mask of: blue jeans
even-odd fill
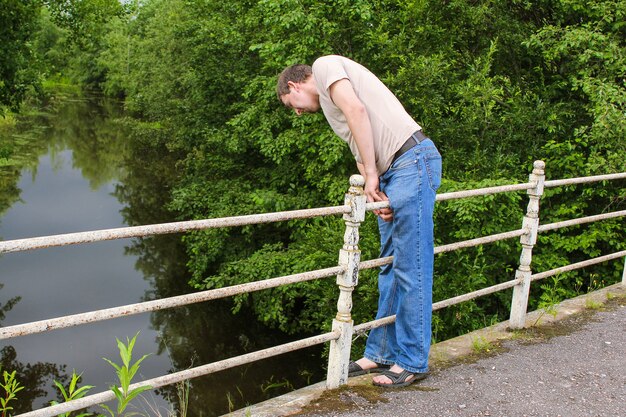
[[[390,365],[395,364],[411,372],[427,372],[431,335],[433,268],[434,258],[433,215],[436,191],[440,187],[442,167],[441,156],[431,139],[426,139],[398,158],[380,178],[380,189],[388,196],[393,213],[393,219],[390,223],[378,219],[381,242],[381,257],[394,256],[393,264],[382,266],[378,277],[379,299],[377,319],[396,314],[396,323],[371,330],[366,344],[365,357],[375,362]]]

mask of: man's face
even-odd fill
[[[315,87],[306,83],[300,83],[288,82],[290,89],[288,94],[281,96],[281,100],[286,107],[291,108],[295,111],[298,116],[304,113],[313,113],[319,111],[320,107],[319,100],[319,96],[313,90]]]

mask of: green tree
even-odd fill
[[[71,58],[69,43],[69,31],[58,26],[54,22],[49,10],[45,7],[41,7],[36,31],[33,37],[33,47],[40,70],[42,78],[46,81],[53,81],[67,79],[66,74]]]
[[[105,48],[105,39],[109,34],[107,23],[127,13],[123,2],[116,0],[49,0],[45,3],[55,23],[61,28],[67,30],[68,41],[67,46],[70,53],[70,59],[68,63],[68,69],[75,81],[86,87],[99,88],[106,78],[106,67],[103,67],[100,57]]]
[[[0,54],[1,58],[0,63],[0,115],[4,115],[6,108],[16,112],[30,87],[36,86],[39,80],[37,71],[34,65],[34,57],[31,43],[40,4],[40,0],[25,0],[21,1],[11,0],[0,0]]]

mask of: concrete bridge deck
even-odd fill
[[[403,389],[391,390],[372,387],[371,376],[351,378],[347,387],[325,392],[323,382],[236,412],[228,415],[261,417],[274,416],[337,416],[347,417],[383,415],[398,416],[626,416],[626,286],[617,284],[608,288],[565,301],[556,307],[556,317],[537,311],[528,314],[525,331],[508,332],[506,322],[434,345],[431,351],[431,375],[425,380]]]

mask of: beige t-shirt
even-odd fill
[[[356,95],[364,104],[372,126],[376,164],[379,175],[385,172],[389,167],[395,154],[409,137],[416,131],[420,129],[419,125],[415,122],[392,92],[373,74],[365,67],[347,58],[335,55],[319,57],[312,65],[312,70],[320,100],[320,105],[327,120],[335,133],[348,144],[357,162],[362,162],[356,143],[349,128],[345,117],[341,110],[331,101],[329,88],[333,83],[342,79],[348,79],[351,83]]]

